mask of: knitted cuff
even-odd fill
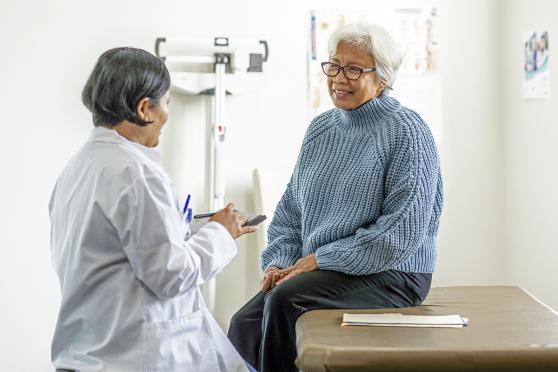
[[[271,266],[276,267],[281,269],[289,267],[295,264],[295,262],[301,257],[296,257],[288,255],[277,255],[267,262],[262,262],[262,270],[265,272],[266,269]]]

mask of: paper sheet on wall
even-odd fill
[[[524,32],[523,37],[524,65],[523,70],[524,99],[541,99],[550,98],[551,94],[550,75],[549,33],[548,31],[533,31],[531,32]]]

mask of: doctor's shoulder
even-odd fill
[[[98,144],[100,145],[89,149],[87,158],[90,158],[81,164],[85,166],[89,165],[92,178],[96,181],[106,185],[111,185],[112,192],[117,192],[121,189],[128,187],[139,179],[150,177],[157,174],[158,170],[125,146],[112,144]]]

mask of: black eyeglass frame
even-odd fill
[[[335,63],[331,62],[322,62],[321,64],[322,70],[326,76],[331,77],[335,77],[342,71],[344,76],[349,80],[354,81],[359,79],[362,75],[364,73],[374,72],[377,71],[376,67],[366,68],[361,68],[357,66],[347,65],[349,66],[341,66]],[[351,68],[359,70],[359,74],[358,77],[354,78],[349,78],[345,72],[345,68]],[[332,65],[337,66],[338,69],[336,74],[332,75],[329,75],[326,71],[325,65]]]

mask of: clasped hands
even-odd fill
[[[294,277],[303,273],[318,270],[318,267],[315,254],[311,254],[302,258],[301,258],[292,266],[282,269],[275,267],[267,267],[261,287],[262,292],[267,292],[271,290],[276,286]]]

